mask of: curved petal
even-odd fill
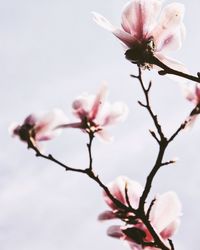
[[[72,104],[73,112],[74,115],[82,120],[83,119],[86,117],[91,109],[93,101],[94,101],[95,96],[93,95],[84,94],[80,96],[79,96],[74,100]]]
[[[147,33],[149,33],[152,27],[155,23],[155,21],[159,13],[161,5],[161,1],[157,0],[132,0],[125,5],[122,14],[122,26],[124,30],[134,36],[139,40],[145,38]]]
[[[189,101],[196,105],[198,105],[200,102],[200,86],[199,88],[198,84],[192,85],[191,83],[189,84],[181,85],[181,89],[185,98]]]
[[[116,29],[107,19],[98,13],[96,12],[92,12],[93,16],[93,20],[100,26],[105,29],[111,32],[114,32]]]
[[[130,245],[131,250],[140,250],[144,249],[147,250],[146,247],[144,248],[140,245],[138,245],[138,244],[134,242],[128,241],[129,247]],[[150,250],[155,250],[152,248],[152,247],[148,249]],[[158,250],[157,248],[156,250]]]
[[[111,211],[106,211],[102,213],[98,216],[98,220],[101,221],[113,219],[116,219],[116,215]]]
[[[27,124],[33,126],[35,125],[38,119],[37,115],[35,114],[31,114],[27,117],[26,117],[23,124]]]
[[[102,126],[105,126],[114,124],[118,122],[124,121],[126,118],[128,114],[128,108],[126,104],[119,102],[117,102],[112,105],[110,105],[109,109],[105,115],[102,122]]]
[[[130,203],[131,203],[132,207],[137,208],[139,201],[139,199],[143,191],[143,190],[142,186],[138,183],[134,181],[133,181],[128,178],[124,176],[119,176],[117,179],[109,184],[108,183],[108,187],[112,195],[122,203],[127,205],[126,198],[125,190],[127,187],[127,191]],[[116,207],[107,195],[104,192],[104,197],[105,201],[112,209],[116,209]]]
[[[168,34],[162,39],[160,39],[160,44],[159,42],[156,46],[156,51],[166,51],[179,50],[181,48],[183,39],[185,38],[185,27],[183,23],[180,26],[180,28]]]
[[[100,139],[105,142],[112,142],[113,140],[113,136],[112,136],[104,129],[102,130],[101,130],[95,133],[95,136],[96,134],[99,138]]]
[[[120,226],[114,225],[116,226],[110,226],[107,231],[107,235],[115,238],[123,238],[124,236],[123,232],[122,231]]]
[[[173,234],[174,236],[174,234],[177,230],[180,225],[180,219],[178,219],[174,221],[165,228],[160,234],[161,235],[163,239],[169,239]]]
[[[179,3],[172,3],[168,5],[163,9],[163,10],[158,24],[152,32],[151,34],[154,38],[154,41],[158,50],[159,50],[165,45],[166,47],[168,43],[169,45],[170,38],[171,40],[175,40],[175,38],[172,39],[176,32],[180,32],[181,34],[185,33],[183,31],[183,22],[182,22],[184,14],[184,5]]]
[[[99,14],[95,12],[92,12],[94,17],[94,20],[98,25],[111,32],[119,39],[120,39],[123,44],[129,47],[131,47],[133,43],[134,44],[136,40],[134,36],[131,36],[131,34],[113,26],[106,18]]]
[[[160,53],[156,53],[155,56],[166,65],[172,69],[179,71],[180,71],[187,74],[188,73],[189,73],[188,69],[179,61],[175,60]],[[189,80],[186,79],[175,75],[167,74],[168,77],[178,82],[183,83],[185,83]],[[162,69],[154,65],[154,68],[158,68],[156,69],[160,70]]]
[[[51,112],[49,112],[41,117],[36,123],[34,130],[35,130],[35,140],[38,141],[47,140],[51,139],[57,135],[59,134],[60,130],[58,129],[56,129],[56,127],[68,121],[63,111],[58,109],[55,109]]]
[[[104,103],[105,99],[108,93],[108,92],[107,88],[105,84],[103,84],[100,89],[94,100],[94,101],[89,114],[89,119],[95,119],[98,114],[99,110],[100,112],[100,106],[101,108]]]
[[[168,227],[171,228],[172,223],[176,222],[179,218],[181,214],[181,204],[179,199],[176,194],[177,193],[171,192],[167,192],[157,197],[150,214],[150,220],[152,224],[159,233],[163,231],[168,229]]]

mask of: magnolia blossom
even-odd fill
[[[182,41],[185,35],[185,28],[183,23],[184,9],[184,5],[179,3],[173,3],[169,4],[161,11],[161,0],[132,0],[125,5],[122,12],[121,28],[116,28],[104,17],[97,13],[93,12],[96,23],[113,33],[122,43],[127,51],[126,54],[128,59],[135,63],[149,67],[153,65],[147,65],[149,55],[153,55],[168,66],[178,70],[187,71],[181,63],[170,58],[164,55],[166,52],[179,49],[182,45]]]
[[[195,107],[187,119],[188,120],[188,124],[187,128],[189,126],[191,127],[194,123],[196,119],[200,113],[200,88],[199,84],[194,84],[196,85],[190,85],[185,88],[184,89],[184,94],[187,100],[191,102],[195,105]]]
[[[47,113],[39,114],[30,114],[24,121],[22,125],[18,125],[17,123],[13,123],[10,127],[9,129],[12,136],[18,136],[22,141],[27,142],[31,141],[35,146],[37,146],[37,142],[42,141],[44,141],[52,139],[60,133],[60,130],[55,128],[59,125],[67,121],[67,119],[65,115],[62,111],[58,109],[54,109],[53,111]]]
[[[106,211],[99,216],[99,220],[106,220],[119,218],[127,222],[127,226],[112,226],[107,230],[108,235],[117,238],[119,238],[128,242],[132,250],[144,249],[147,250],[155,250],[158,248],[150,247],[142,247],[140,242],[153,242],[153,238],[146,227],[141,220],[137,219],[131,224],[130,222],[133,217],[134,219],[134,214],[123,214],[123,212],[119,210],[106,194],[104,192],[104,197],[105,201],[112,210]],[[159,235],[166,245],[168,245],[168,239],[174,234],[178,227],[180,223],[181,208],[181,204],[177,196],[174,192],[171,191],[155,197],[155,201],[151,209],[149,217],[150,222],[154,229]],[[128,199],[130,203],[133,208],[137,209],[139,204],[139,200],[142,194],[143,190],[142,186],[138,182],[133,181],[126,177],[118,177],[115,181],[109,184],[108,187],[112,195],[121,202],[127,206],[126,191],[127,190]],[[148,205],[146,205],[145,209],[148,210]]]
[[[190,85],[190,88],[189,86],[186,90],[185,88],[185,93],[186,99],[195,104],[195,105],[199,105],[200,103],[200,88],[199,84],[195,84],[197,85]]]
[[[128,109],[126,105],[120,102],[118,102],[111,104],[105,101],[107,94],[107,89],[104,84],[96,95],[83,94],[75,99],[72,104],[73,114],[77,117],[79,121],[74,123],[63,124],[58,127],[65,128],[77,128],[82,130],[83,132],[94,133],[98,135],[103,139],[108,140],[112,138],[106,133],[105,127],[112,125],[125,119],[127,115]]]

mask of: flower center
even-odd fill
[[[23,125],[22,125],[19,131],[19,136],[22,141],[26,141],[26,142],[31,138],[33,138],[34,140],[35,136],[34,126],[29,124],[25,124]]]
[[[155,46],[154,42],[153,37],[150,37],[149,39],[142,42],[137,42],[129,49],[125,52],[126,59],[130,61],[135,64],[142,66],[149,69],[152,68],[151,58],[153,57],[155,50]]]

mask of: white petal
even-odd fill
[[[167,192],[157,197],[155,202],[150,213],[150,220],[152,224],[159,233],[166,229],[169,226],[180,217],[181,213],[181,204],[179,199],[176,194],[177,193],[171,192]]]
[[[119,102],[113,103],[115,104],[110,105],[109,110],[107,110],[107,115],[105,111],[103,122],[102,126],[105,126],[114,124],[118,122],[121,122],[125,120],[128,114],[128,108],[126,104]]]
[[[95,135],[99,137],[99,139],[103,141],[104,142],[109,142],[109,143],[113,141],[114,140],[113,136],[111,136],[105,129],[101,129],[103,130],[98,131]]]
[[[185,38],[185,27],[183,23],[182,23],[179,28],[179,29],[174,30],[170,33],[166,34],[162,39],[161,38],[158,44],[156,44],[156,51],[162,51],[162,53],[166,51],[180,50],[179,49],[181,48],[183,39]]]
[[[60,129],[56,129],[56,127],[60,125],[68,122],[68,120],[65,115],[63,111],[58,109],[54,109],[54,110],[43,115],[38,120],[36,124],[34,130],[35,128],[36,137],[36,141],[48,140],[56,136],[60,133],[61,130]]]
[[[156,53],[155,56],[166,65],[172,69],[188,74],[189,72],[187,68],[179,61],[175,60],[160,53]],[[181,83],[185,83],[189,80],[185,79],[185,78],[170,74],[167,74],[168,77],[173,80]],[[159,69],[157,70],[162,70],[162,69],[156,66],[153,67]]]
[[[93,16],[93,19],[98,25],[111,32],[114,32],[116,28],[104,17],[98,13],[94,12],[92,12]]]
[[[176,32],[181,33],[180,39],[182,40],[184,31],[183,30],[183,22],[182,22],[184,14],[184,5],[182,4],[177,3],[173,3],[168,5],[163,9],[158,25],[155,28],[151,33],[154,38],[154,41],[158,51],[159,50],[164,46],[162,45],[167,44],[167,40],[174,36]]]
[[[136,39],[127,32],[124,31],[120,29],[113,26],[106,18],[99,14],[95,12],[93,12],[94,18],[94,20],[98,25],[111,32],[119,39],[120,39],[123,44],[129,47],[134,43]]]

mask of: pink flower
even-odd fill
[[[153,66],[148,64],[148,57],[153,54],[161,61],[168,66],[178,70],[186,71],[186,70],[181,63],[163,55],[168,51],[180,49],[185,34],[185,28],[183,23],[184,9],[184,5],[179,3],[171,3],[164,8],[161,13],[161,0],[132,0],[125,5],[122,12],[122,17],[121,28],[116,28],[106,19],[98,13],[93,12],[95,22],[104,28],[112,32],[122,43],[125,46],[127,59],[129,59],[133,62],[149,68]]]
[[[194,86],[195,85],[188,87],[189,88],[185,89],[185,93],[186,99],[195,104],[196,105],[200,104],[200,88],[199,84],[197,84]]]
[[[184,94],[187,100],[191,102],[195,105],[195,107],[192,111],[187,119],[188,121],[187,127],[191,127],[193,125],[197,118],[200,113],[200,88],[199,84],[195,84],[197,85],[191,85],[185,88],[184,89]]]
[[[57,109],[55,109],[51,112],[40,114],[30,114],[24,121],[22,125],[18,125],[17,123],[13,123],[10,127],[9,130],[13,137],[14,136],[18,136],[22,141],[27,142],[30,140],[35,144],[40,141],[44,141],[52,139],[60,133],[59,129],[55,129],[57,126],[68,120],[62,111]]]
[[[176,194],[172,192],[167,192],[161,195],[157,195],[154,203],[151,209],[149,219],[154,229],[160,236],[163,241],[168,245],[168,240],[176,231],[180,223],[181,208],[181,204]],[[157,249],[158,248],[148,247],[141,248],[141,241],[146,242],[152,242],[153,240],[151,235],[146,227],[141,220],[137,219],[134,224],[129,223],[125,226],[112,226],[107,230],[108,235],[112,237],[119,238],[128,242],[132,250],[136,250],[140,249],[151,250]],[[125,191],[125,186],[127,189],[128,196],[131,206],[136,209],[139,204],[139,200],[142,194],[143,190],[142,186],[138,183],[129,179],[126,177],[118,177],[115,181],[109,184],[108,187],[110,191],[113,196],[127,206]],[[133,218],[135,214],[125,214],[117,208],[106,194],[104,192],[104,197],[105,201],[112,210],[100,214],[99,219],[102,220],[107,220],[117,218],[124,220],[122,221],[130,222],[131,218]],[[145,209],[148,210],[148,204]]]
[[[96,96],[92,95],[84,94],[76,98],[72,104],[73,114],[80,120],[77,122],[68,124],[64,124],[58,127],[65,128],[80,128],[83,132],[94,133],[98,135],[105,140],[109,140],[111,137],[107,133],[104,128],[110,125],[116,124],[118,122],[122,121],[126,118],[128,110],[127,106],[123,103],[117,102],[112,105],[105,101],[107,94],[107,89],[104,84],[99,91]]]

